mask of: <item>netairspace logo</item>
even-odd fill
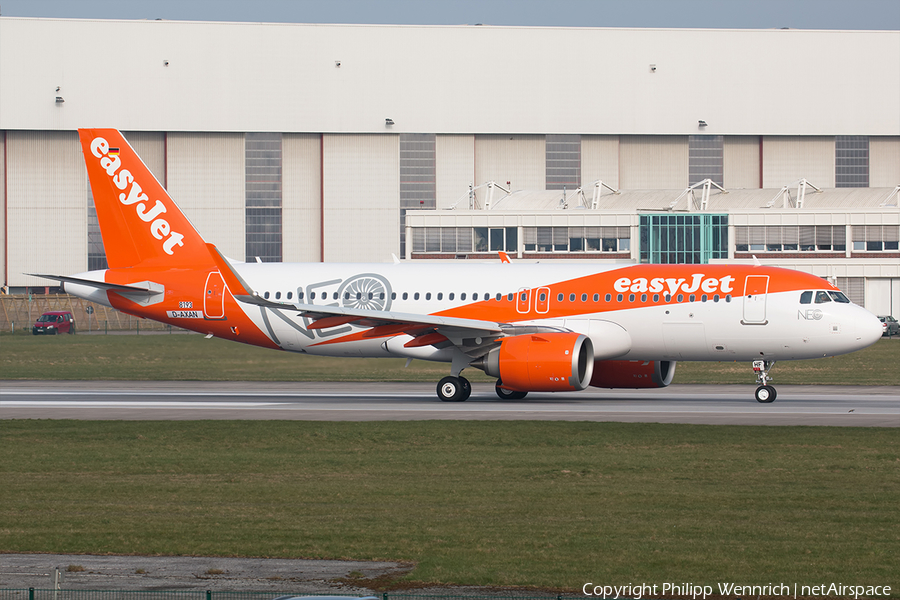
[[[583,585],[582,590],[585,595],[608,599],[627,598],[637,600],[650,596],[661,597],[669,596],[682,598],[705,599],[714,593],[724,596],[779,596],[796,598],[801,597],[823,597],[852,598],[890,596],[892,587],[886,586],[846,585],[842,583],[811,585],[772,583],[765,585],[742,585],[734,583],[718,583],[716,589],[709,585],[698,585],[690,582],[680,583],[612,585],[596,585],[591,582]]]

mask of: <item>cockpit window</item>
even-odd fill
[[[801,293],[800,302],[802,304],[811,304],[812,302],[813,291],[806,291]]]
[[[831,301],[831,300],[826,291],[818,291],[816,293],[815,304],[827,303]]]
[[[835,302],[844,303],[850,303],[850,301],[842,292],[838,292],[828,291],[829,295]]]

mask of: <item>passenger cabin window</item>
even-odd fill
[[[290,291],[288,292],[287,293],[287,299],[290,300],[292,299],[292,294],[294,293]]]
[[[823,291],[816,292],[815,304],[827,303],[831,301],[831,300],[827,292]]]
[[[811,291],[805,291],[801,293],[800,300],[800,304],[811,304],[812,300],[813,292]]]

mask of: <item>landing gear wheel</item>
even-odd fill
[[[471,382],[463,376],[458,377],[461,387],[461,397],[457,400],[462,401],[466,401],[470,397],[472,390]]]
[[[464,389],[459,377],[447,376],[440,380],[437,386],[437,394],[440,400],[447,402],[453,402],[465,400],[464,393]]]
[[[776,399],[777,393],[773,386],[765,385],[757,388],[755,394],[756,400],[761,403],[771,403]]]
[[[526,398],[527,392],[509,390],[502,387],[501,388],[502,384],[501,380],[498,380],[495,386],[495,391],[497,395],[500,399],[507,400],[516,400]]]

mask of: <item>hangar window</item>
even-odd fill
[[[689,164],[689,185],[693,185],[706,179],[710,179],[719,186],[723,186],[723,165],[724,147],[723,136],[718,135],[690,135],[688,142]]]
[[[604,252],[630,252],[630,226],[608,226],[598,227],[588,226],[586,227],[523,227],[523,246],[525,252],[568,252],[572,253],[591,252],[595,253]]]
[[[262,262],[281,262],[282,258],[282,137],[280,133],[246,133],[245,138],[245,249],[247,260],[257,256]]]
[[[545,138],[546,176],[546,190],[574,190],[581,187],[581,136],[560,134],[554,135],[547,134]]]
[[[740,252],[756,251],[763,252],[797,252],[833,251],[842,252],[846,250],[846,230],[844,225],[801,225],[773,226],[735,226],[735,251]]]
[[[90,185],[88,185],[87,217],[88,233],[87,241],[88,243],[88,270],[100,270],[108,268],[108,264],[95,206]]]
[[[898,239],[900,239],[900,226],[894,225],[855,225],[852,227],[853,251],[867,251],[871,252],[886,251],[894,251],[898,250]]]
[[[839,188],[848,187],[869,187],[869,140],[868,136],[835,136],[835,187]]]
[[[728,215],[703,213],[686,215],[654,214],[640,216],[640,259],[642,263],[667,264],[706,264],[712,259],[723,259],[728,257]]]
[[[399,136],[400,209],[400,245],[401,257],[406,255],[406,215],[409,210],[432,209],[436,208],[436,181],[435,134],[421,134],[405,133]]]

